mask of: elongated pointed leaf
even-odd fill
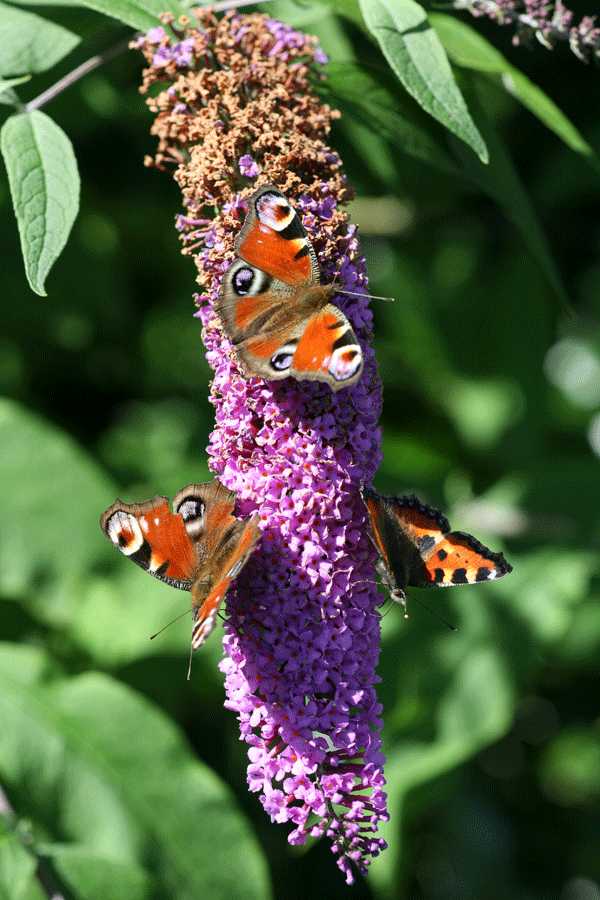
[[[451,60],[458,65],[485,73],[500,84],[573,150],[582,155],[598,170],[600,163],[593,149],[573,124],[558,107],[542,90],[515,67],[511,65],[499,51],[478,32],[466,23],[450,15],[438,14],[430,14],[430,20],[441,40]]]
[[[65,28],[32,13],[0,3],[0,76],[11,76],[46,71],[74,49],[79,42],[79,37]]]
[[[472,118],[454,77],[442,44],[428,21],[425,9],[413,0],[360,0],[361,9],[368,29],[373,34],[392,69],[406,90],[426,111],[470,147],[483,163],[487,162],[488,154],[485,144]]]
[[[71,143],[60,127],[40,110],[9,117],[0,131],[0,147],[8,173],[11,196],[19,230],[22,251],[27,277],[32,290],[41,296],[46,296],[45,279],[65,245],[78,211],[80,183],[76,160]]]
[[[68,679],[54,677],[40,651],[6,644],[0,646],[0,716],[5,734],[0,746],[0,778],[7,787],[16,814],[45,824],[61,840],[89,848],[90,855],[130,869],[143,867],[153,881],[153,896],[192,900],[205,897],[215,900],[268,900],[270,894],[266,869],[259,846],[225,786],[214,773],[194,757],[178,729],[148,701],[105,675],[89,674]],[[80,879],[80,860],[61,858],[64,876]],[[145,878],[131,876],[135,897],[144,896]],[[97,890],[78,894],[96,900]],[[106,865],[97,876],[106,878]],[[112,891],[110,900],[122,896]]]

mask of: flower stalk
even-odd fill
[[[259,513],[264,538],[228,597],[224,643],[225,706],[238,715],[241,738],[248,746],[248,784],[274,822],[291,825],[288,842],[301,845],[310,837],[327,836],[348,883],[386,846],[376,829],[387,817],[380,730],[382,710],[375,693],[380,637],[379,596],[375,587],[373,549],[368,538],[360,488],[371,481],[381,457],[379,428],[381,393],[372,347],[372,317],[366,297],[367,277],[355,227],[349,223],[343,205],[353,196],[338,155],[327,143],[331,125],[338,114],[319,99],[310,86],[323,75],[324,55],[314,40],[265,15],[215,14],[198,10],[194,23],[174,31],[171,17],[136,42],[148,61],[142,87],[155,118],[152,131],[158,139],[157,151],[146,163],[161,169],[173,166],[185,208],[175,221],[185,252],[194,258],[202,291],[196,298],[207,359],[214,372],[210,396],[216,413],[208,450],[211,469],[239,497],[239,514]],[[361,344],[365,360],[363,376],[355,386],[333,393],[327,384],[292,381],[269,382],[245,376],[214,311],[223,276],[234,256],[234,242],[244,218],[247,198],[265,182],[278,186],[299,212],[319,260],[323,280],[358,294],[339,301]]]
[[[452,5],[455,10],[466,10],[476,17],[486,16],[500,25],[511,25],[517,29],[513,40],[514,44],[527,44],[534,38],[551,51],[557,44],[566,42],[574,54],[583,62],[600,61],[600,27],[596,16],[583,16],[578,23],[574,23],[574,15],[561,0],[479,0],[454,0]]]

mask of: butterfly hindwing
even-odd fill
[[[219,545],[215,549],[215,557],[218,561],[218,569],[215,567],[213,587],[194,611],[194,621],[192,633],[192,647],[195,651],[201,646],[215,627],[217,613],[231,583],[241,571],[254,549],[260,537],[260,530],[258,526],[258,516],[254,516],[248,520],[242,521],[237,520],[233,529],[222,532]]]
[[[441,512],[423,503],[413,495],[401,497],[382,497],[372,490],[365,490],[363,495],[369,516],[372,537],[388,573],[390,584],[401,591],[406,587],[445,587],[497,579],[512,570],[502,554],[491,551],[471,535],[461,532],[451,532],[448,521]]]
[[[116,547],[125,555],[152,575],[177,588],[189,590],[193,581],[197,557],[181,516],[172,514],[166,497],[156,497],[143,503],[126,504],[117,499],[101,516],[101,528]]]
[[[189,534],[198,544],[198,566],[195,582],[192,588],[193,621],[192,636],[192,647],[195,651],[203,644],[215,627],[218,610],[232,581],[239,573],[252,552],[260,537],[257,515],[248,520],[239,520],[234,517],[235,495],[216,480],[207,484],[192,484],[181,490],[173,500],[174,509],[182,515]]]

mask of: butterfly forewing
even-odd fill
[[[102,530],[116,547],[133,561],[155,577],[183,590],[190,590],[197,562],[195,551],[181,516],[172,514],[166,497],[156,497],[151,500],[137,504],[127,504],[118,500],[104,512],[101,518]]]
[[[493,552],[471,535],[460,532],[451,532],[440,541],[425,562],[427,584],[441,587],[482,582],[496,579],[510,572],[512,568],[501,553]]]
[[[118,500],[101,516],[101,527],[109,539],[123,553],[151,574],[176,587],[191,591],[194,622],[192,640],[194,649],[200,646],[214,627],[218,609],[233,579],[238,575],[260,538],[257,516],[244,521],[234,518],[235,495],[216,480],[206,484],[190,484],[174,497],[172,513],[164,496],[139,504],[126,504]]]
[[[315,254],[297,213],[282,193],[275,187],[268,185],[258,190],[249,200],[249,211],[236,245],[239,254],[242,259],[285,284],[298,286],[319,283],[319,271]]]

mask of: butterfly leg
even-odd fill
[[[407,609],[407,598],[405,592],[399,588],[395,588],[390,591],[390,595],[394,601],[398,603],[402,606],[404,618],[408,620],[409,616]]]

